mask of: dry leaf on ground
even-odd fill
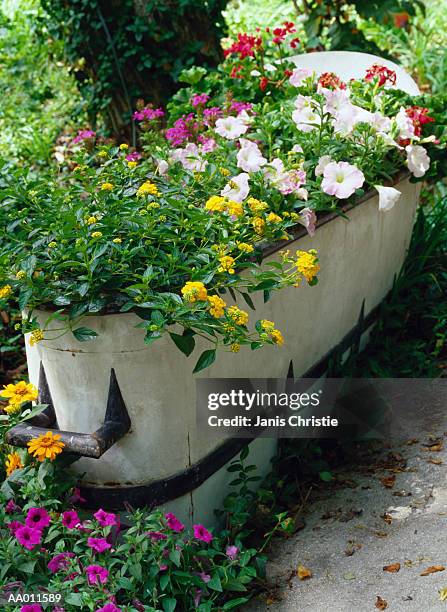
[[[300,580],[304,580],[309,578],[313,576],[311,570],[301,564],[299,564],[297,570],[297,575]]]
[[[422,450],[424,451],[435,452],[439,452],[443,450],[443,444],[441,443],[437,443],[429,445],[423,447]]]
[[[443,464],[443,460],[441,459],[437,459],[431,458],[430,460],[429,458],[427,462],[432,464],[439,465]]]
[[[395,563],[383,567],[383,571],[389,572],[390,573],[394,573],[398,572],[401,568],[401,564],[399,563]]]
[[[447,601],[447,587],[446,587],[439,590],[439,597],[440,601]]]
[[[382,484],[385,488],[393,488],[396,480],[396,476],[394,475],[390,475],[392,476],[387,476],[380,479],[380,480]]]
[[[375,607],[380,610],[385,610],[388,606],[388,602],[379,596],[377,596],[377,601],[376,599]]]
[[[433,573],[440,572],[445,570],[445,566],[437,565],[433,565],[435,566],[431,566],[426,569],[419,575],[424,576],[425,576],[429,575]]]

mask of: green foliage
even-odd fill
[[[56,138],[70,123],[70,117],[76,113],[78,119],[82,116],[76,87],[65,66],[61,61],[61,43],[51,38],[43,23],[44,13],[40,7],[38,0],[21,0],[11,7],[4,1],[3,9],[7,14],[0,12],[0,93],[2,101],[0,112],[0,156],[21,163],[25,160],[28,165],[32,164],[42,166],[49,163]]]
[[[87,102],[90,121],[94,123],[99,113],[107,115],[109,125],[116,134],[123,130],[123,125],[130,125],[132,111],[137,98],[143,96],[156,103],[163,101],[176,89],[180,72],[194,64],[215,65],[221,56],[217,38],[221,35],[223,25],[220,13],[225,4],[224,0],[209,0],[205,3],[198,0],[177,0],[173,2],[146,0],[137,3],[132,0],[116,0],[109,2],[102,0],[43,0],[43,5],[51,17],[47,24],[53,34],[63,40],[67,59],[74,68],[82,94]]]

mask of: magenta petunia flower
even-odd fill
[[[11,535],[15,536],[16,533],[19,528],[23,526],[23,524],[18,521],[15,521],[15,520],[8,523],[7,522],[7,526],[11,534]]]
[[[87,580],[90,585],[101,584],[106,584],[109,574],[108,570],[102,566],[96,565],[90,565],[86,567]]]
[[[96,134],[95,132],[91,130],[79,130],[77,136],[72,140],[72,144],[77,144],[83,141],[88,139],[93,138],[97,135]]]
[[[239,551],[238,547],[231,545],[226,548],[226,555],[229,559],[234,560],[235,560]]]
[[[101,553],[111,548],[111,544],[108,543],[105,538],[100,538],[88,537],[87,542],[88,546],[98,553]]]
[[[79,517],[76,511],[74,510],[69,510],[62,513],[62,523],[65,527],[69,529],[73,529],[79,526],[81,522]]]
[[[154,542],[167,539],[167,536],[161,532],[157,531],[152,531],[154,532],[147,532],[146,535]]]
[[[110,526],[117,525],[117,518],[115,514],[113,513],[108,513],[103,510],[104,509],[99,509],[94,515],[94,516],[100,525],[104,527],[106,526]]]
[[[20,612],[43,612],[43,611],[42,607],[38,604],[29,604],[25,605],[20,608]]]
[[[41,538],[41,531],[37,529],[29,527],[25,525],[20,527],[16,530],[15,535],[18,542],[23,546],[29,550],[32,550],[36,545],[40,544]]]
[[[25,521],[25,525],[29,527],[41,530],[48,526],[51,520],[50,516],[47,511],[43,508],[36,508],[30,508],[27,514]]]
[[[58,554],[57,554],[51,559],[47,565],[48,569],[53,573],[57,573],[60,569],[66,569],[69,567],[69,563],[68,559],[75,557],[74,553],[70,552],[63,552]]]
[[[72,495],[68,498],[68,502],[72,503],[70,504],[82,503],[86,502],[86,499],[82,497],[80,491],[79,487],[75,487],[74,486]]]
[[[121,612],[121,608],[117,607],[113,602],[109,602],[104,606],[95,610],[95,612]]]
[[[195,525],[193,525],[193,527],[194,537],[198,540],[208,543],[209,543],[213,540],[213,536],[212,535],[203,525],[199,524]]]
[[[182,532],[185,528],[185,527],[176,516],[172,513],[166,513],[165,516],[167,523],[168,527],[173,531],[179,533],[177,532]]]
[[[139,121],[151,121],[159,118],[164,116],[164,111],[160,108],[154,109],[150,107],[146,107],[139,111],[135,111],[133,115],[133,119]]]
[[[204,583],[208,583],[211,579],[211,577],[210,575],[205,573],[206,572],[202,572],[197,575],[202,579]]]
[[[20,510],[20,506],[19,506],[15,503],[13,499],[10,499],[7,503],[5,507],[5,510],[6,514],[12,514],[17,511]]]

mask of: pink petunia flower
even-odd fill
[[[109,602],[104,606],[95,610],[95,612],[121,612],[122,609],[116,606],[113,602]]]
[[[86,567],[87,580],[90,585],[101,584],[106,584],[109,574],[108,570],[102,566],[96,565],[90,565]]]
[[[211,533],[202,525],[200,524],[196,524],[198,525],[193,525],[193,527],[194,537],[198,540],[202,541],[206,543],[210,543],[213,539],[213,537]]]
[[[206,572],[202,572],[197,575],[202,579],[204,583],[208,583],[211,579],[211,577],[210,575],[205,573]]]
[[[167,536],[161,532],[157,531],[152,531],[154,532],[147,532],[146,534],[151,540],[151,541],[155,542],[168,539],[167,538]]]
[[[72,144],[77,144],[84,141],[85,140],[87,140],[96,136],[96,132],[95,132],[91,130],[79,130],[77,136],[72,140]]]
[[[139,161],[142,157],[142,156],[139,152],[135,151],[130,153],[125,157],[126,161],[128,161],[132,162]]]
[[[25,605],[20,608],[20,612],[43,612],[43,611],[42,607],[38,604],[29,604]]]
[[[349,198],[354,192],[364,184],[365,179],[364,175],[357,167],[346,162],[331,162],[324,168],[323,179],[321,186],[324,193],[343,199]]]
[[[117,518],[115,514],[106,512],[102,509],[100,509],[92,516],[94,516],[100,525],[104,527],[109,526],[117,525]]]
[[[75,510],[69,510],[62,513],[62,523],[66,528],[71,529],[77,528],[80,524],[81,522],[77,513]]]
[[[111,548],[111,544],[107,542],[108,541],[104,538],[100,538],[88,537],[87,542],[88,546],[93,550],[99,553],[101,553]]]
[[[41,538],[41,531],[24,525],[18,528],[15,533],[15,537],[20,544],[29,550],[32,550],[36,545],[40,544]]]
[[[234,560],[236,559],[239,551],[239,548],[233,545],[231,545],[226,548],[226,555],[229,559]]]
[[[43,508],[36,508],[30,508],[27,514],[25,521],[25,525],[29,527],[41,530],[48,526],[51,520],[50,516],[47,511]]]
[[[167,523],[168,527],[173,531],[178,533],[184,531],[185,527],[177,517],[172,513],[166,513],[165,516]]]
[[[308,208],[304,208],[300,211],[301,215],[299,221],[299,223],[303,225],[306,229],[310,237],[314,236],[316,229],[316,224],[317,218],[315,213],[312,209]]]
[[[71,552],[63,552],[58,554],[57,554],[48,562],[47,566],[49,570],[53,573],[57,573],[60,569],[66,569],[69,567],[69,563],[68,559],[75,557],[75,554]]]

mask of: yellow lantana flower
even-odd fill
[[[207,201],[205,205],[205,209],[208,210],[213,211],[222,212],[226,209],[225,198],[221,196],[215,196],[215,195],[210,197]]]
[[[218,269],[218,272],[227,272],[230,274],[234,274],[235,271],[233,266],[235,261],[233,257],[229,256],[224,256],[219,258],[220,266]]]
[[[112,242],[116,244],[120,244],[122,243],[122,239],[118,237],[119,238],[114,238]]]
[[[276,214],[272,212],[268,214],[266,220],[270,223],[280,223],[282,220],[282,218]]]
[[[10,285],[6,285],[1,288],[0,289],[0,299],[4,299],[10,297],[12,294],[12,288]]]
[[[31,383],[27,383],[24,381],[19,381],[18,383],[6,385],[0,392],[1,397],[9,400],[8,406],[6,406],[5,411],[9,414],[14,413],[19,411],[21,406],[23,403],[36,400],[38,396],[38,392],[35,386]]]
[[[305,277],[308,282],[311,282],[319,272],[320,268],[317,257],[317,252],[314,250],[310,250],[309,252],[298,250],[296,253],[297,258],[295,264],[298,271]]]
[[[263,329],[268,332],[272,332],[273,331],[275,327],[275,323],[271,321],[267,320],[262,320],[260,321],[261,325],[262,329]]]
[[[101,190],[104,191],[109,191],[113,190],[114,187],[112,183],[108,182],[106,182],[101,185]]]
[[[185,285],[181,290],[182,294],[187,301],[192,303],[198,301],[205,301],[207,298],[207,290],[202,282],[198,282],[188,281]]]
[[[102,237],[103,233],[99,231],[94,231],[96,232],[92,232],[91,236],[93,237],[91,238],[98,238]]]
[[[264,233],[265,229],[265,222],[262,218],[258,217],[254,217],[252,223],[253,227],[256,234],[261,235]]]
[[[44,334],[42,330],[38,329],[37,329],[33,331],[32,330],[30,337],[30,341],[29,339],[30,346],[33,346],[44,339]]]
[[[95,216],[91,216],[87,218],[86,223],[89,225],[95,224],[97,222],[97,218]]]
[[[47,431],[46,433],[28,442],[28,453],[35,457],[38,461],[42,462],[46,459],[53,461],[57,455],[61,453],[65,445],[60,439],[61,438],[60,434],[54,434],[50,431]]]
[[[146,181],[138,188],[137,193],[136,192],[137,197],[143,197],[149,195],[159,195],[159,191],[156,185],[150,181]]]
[[[216,318],[219,318],[223,316],[226,305],[225,301],[217,295],[208,296],[208,301],[210,305],[210,309],[209,311],[212,316]]]
[[[280,346],[284,344],[284,339],[281,332],[279,330],[275,329],[271,332],[271,336],[274,343]]]
[[[247,243],[246,243],[241,242],[237,243],[237,246],[240,251],[246,253],[251,253],[254,251],[254,247],[251,245]]]
[[[129,145],[127,143],[123,143],[119,145],[119,149],[123,151],[123,150],[127,150],[129,147]]]
[[[249,317],[248,313],[240,309],[236,306],[230,306],[227,311],[228,316],[238,325],[245,325],[248,323]]]
[[[252,197],[250,197],[247,201],[247,203],[250,209],[254,214],[258,214],[268,209],[268,204],[257,199]]]
[[[14,453],[8,454],[5,462],[6,472],[7,476],[9,476],[17,469],[23,468],[23,464],[20,457],[15,451]]]
[[[128,160],[127,165],[130,169],[133,169],[139,164],[135,161],[129,161]]]
[[[236,343],[233,343],[231,346],[231,352],[235,353],[239,352],[240,348],[240,344]]]
[[[229,200],[226,204],[226,211],[227,211],[229,215],[238,217],[242,215],[243,213],[243,208],[242,204],[233,200]]]

